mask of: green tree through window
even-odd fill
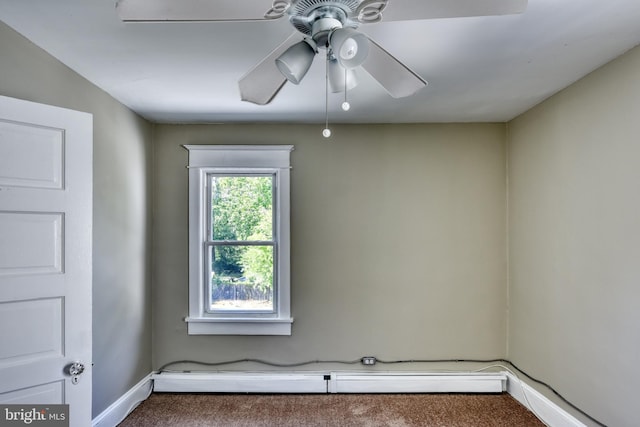
[[[273,176],[212,175],[210,179],[211,197],[211,223],[210,238],[212,243],[211,258],[211,286],[212,310],[273,310],[273,255],[274,249],[273,234]]]

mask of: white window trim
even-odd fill
[[[189,315],[185,320],[188,324],[188,335],[291,335],[290,289],[290,153],[293,149],[293,145],[183,145],[189,152]],[[275,173],[276,185],[276,222],[278,253],[276,269],[277,284],[276,303],[277,313],[270,317],[259,315],[244,314],[240,317],[218,316],[205,310],[205,276],[204,271],[205,250],[204,245],[207,229],[207,218],[204,214],[204,208],[207,204],[205,191],[207,175],[211,173]]]

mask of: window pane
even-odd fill
[[[273,232],[273,176],[211,176],[211,239],[236,241],[249,240],[257,241],[272,240]]]
[[[210,291],[210,310],[217,311],[265,311],[270,312],[274,311],[273,298],[273,277],[274,267],[272,246],[243,246],[222,245],[211,247]]]

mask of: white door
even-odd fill
[[[69,404],[70,426],[85,427],[91,424],[91,379],[92,321],[91,312],[92,268],[92,118],[90,114],[0,96],[0,404]],[[69,365],[77,361],[84,365],[84,372],[74,378],[69,374]]]

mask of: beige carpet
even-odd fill
[[[536,417],[508,394],[487,395],[477,394],[382,394],[356,395],[352,394],[290,395],[243,395],[154,393],[121,423],[120,427],[172,426],[187,427],[205,426],[218,427],[321,427],[333,426],[348,427],[402,427],[425,426],[454,427],[517,426],[545,426]]]

